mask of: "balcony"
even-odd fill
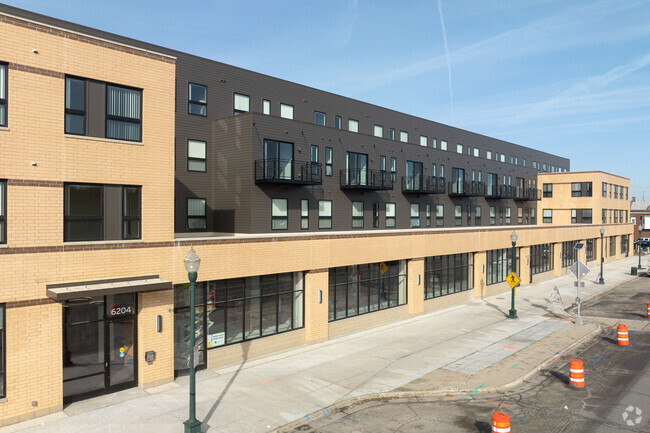
[[[505,199],[511,199],[515,198],[515,187],[510,185],[504,185],[500,186],[500,198]]]
[[[428,176],[410,176],[406,177],[402,177],[402,194],[445,194],[445,185],[444,178],[439,178]]]
[[[364,169],[356,169],[352,170],[340,170],[340,185],[341,189],[374,190],[393,190],[393,182],[390,177],[390,174],[383,171]]]
[[[255,184],[262,184],[306,185],[318,185],[322,184],[322,164],[313,162],[304,161],[273,159],[265,159],[255,161]]]
[[[514,200],[525,201],[530,201],[541,200],[541,190],[534,188],[516,188]]]
[[[453,182],[449,182],[448,193],[450,197],[481,197],[486,196],[486,187],[484,183],[475,181],[471,182],[467,181],[459,181]]]

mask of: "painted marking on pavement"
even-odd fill
[[[505,345],[504,347],[503,345],[504,348],[509,349],[516,349],[516,346]]]
[[[482,388],[483,386],[484,388],[484,384],[482,384],[480,385],[473,390],[472,394],[477,394],[478,389]]]
[[[596,360],[591,361],[592,365],[594,365],[598,362],[604,357],[602,356],[600,356],[595,359]]]
[[[310,420],[310,417],[307,415],[304,417],[308,420]]]
[[[327,408],[323,409],[322,410],[323,415],[328,415],[329,413],[329,409]]]
[[[453,397],[453,394],[445,394],[445,397]]]
[[[276,381],[271,379],[267,379],[260,382],[260,383],[264,384],[268,384],[273,382]]]
[[[317,404],[314,404],[312,407],[314,408],[319,407],[321,406]]]
[[[554,345],[558,343],[558,341],[556,341],[551,344]]]
[[[520,423],[524,422],[527,418],[528,417],[526,417],[522,418],[519,422]]]
[[[494,399],[490,399],[489,401],[484,404],[489,405],[492,401],[493,403]]]
[[[511,367],[512,368],[514,368],[518,366],[520,364],[516,364]]]

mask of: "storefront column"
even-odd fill
[[[519,253],[520,257],[519,264],[519,268],[517,269],[517,273],[520,280],[521,281],[520,286],[526,286],[530,284],[530,259],[531,249],[529,246],[520,248],[520,252]]]
[[[418,315],[423,313],[424,309],[424,288],[425,284],[424,263],[424,258],[415,258],[408,261],[407,270],[408,268],[408,292],[407,296],[408,304],[408,310],[410,315]]]
[[[173,290],[158,290],[160,291],[143,292],[138,294],[138,314],[137,318],[138,324],[137,328],[138,384],[139,388],[147,388],[157,386],[174,380],[174,325],[173,302]],[[147,360],[147,352],[155,352],[152,359]]]
[[[615,256],[616,260],[619,260],[621,257],[621,250],[620,246],[621,238],[620,236],[615,236],[615,245],[616,251]]]
[[[554,258],[553,262],[554,270],[554,276],[558,277],[563,275],[562,258],[562,242],[553,244]]]
[[[320,269],[316,270],[311,270],[305,273],[305,322],[306,340],[311,342],[321,340],[328,339],[328,275],[329,277],[328,269]]]
[[[487,296],[486,279],[486,251],[482,251],[474,254],[474,298],[482,298]]]

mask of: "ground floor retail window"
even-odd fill
[[[304,317],[304,285],[302,272],[294,272],[259,276],[202,282],[197,283],[195,294],[195,313],[196,331],[195,340],[199,347],[199,364],[205,365],[205,350],[289,331],[303,327]],[[175,370],[187,370],[189,366],[190,291],[189,283],[174,286],[174,342]]]
[[[609,237],[610,244],[609,247],[609,256],[615,256],[616,252],[616,236],[613,236]]]
[[[511,248],[502,249],[490,250],[486,252],[486,269],[487,277],[486,275],[487,285],[494,284],[505,281],[506,277],[512,272],[512,263],[513,257]],[[517,259],[519,255],[519,250],[516,249]],[[517,266],[517,273],[519,273],[519,266]]]
[[[624,254],[627,258],[628,254],[628,249],[629,235],[622,235],[621,238],[621,254]]]
[[[398,306],[406,303],[407,277],[406,261],[385,262],[330,268],[329,273],[329,321],[343,319],[379,310]]]
[[[6,378],[5,371],[6,349],[6,341],[5,334],[6,336],[5,312],[6,308],[5,304],[0,304],[0,398],[4,398],[6,395]]]
[[[563,241],[562,244],[562,267],[565,268],[571,266],[576,260],[576,253],[575,246],[578,241]]]
[[[99,297],[88,297],[67,300],[62,304],[63,314],[63,397],[65,402],[135,386],[137,382],[137,352],[136,348],[137,322],[136,293],[126,293]]]
[[[425,299],[429,299],[468,290],[473,288],[473,254],[467,253],[451,255],[430,257],[426,257],[424,266],[425,282]]]
[[[595,260],[595,257],[594,252],[597,244],[597,240],[595,239],[587,239],[586,241],[585,254],[586,254],[585,258],[586,262]]]
[[[530,266],[531,274],[533,275],[547,272],[553,269],[553,244],[540,244],[531,246],[530,257]]]

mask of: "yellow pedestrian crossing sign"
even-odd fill
[[[381,262],[379,267],[381,275],[385,274],[387,272],[388,268],[387,264],[385,262]]]
[[[507,276],[506,280],[512,289],[520,283],[520,280],[518,276],[513,272],[512,272]]]

